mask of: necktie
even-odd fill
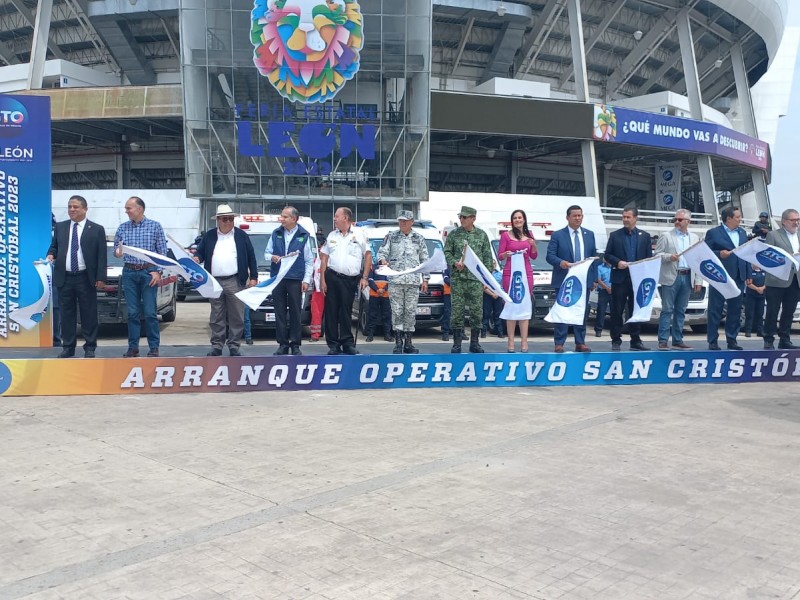
[[[70,270],[74,273],[78,272],[78,249],[79,245],[78,236],[78,224],[73,222],[70,250]]]
[[[580,262],[581,258],[581,249],[578,231],[574,231],[574,249],[573,247],[574,254],[574,262]]]

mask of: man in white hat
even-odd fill
[[[226,343],[231,356],[240,356],[240,346],[244,331],[244,310],[249,310],[234,294],[258,283],[257,263],[253,245],[246,233],[234,225],[235,214],[228,204],[218,205],[215,217],[217,227],[208,230],[198,243],[194,261],[204,264],[205,269],[215,277],[224,290],[218,299],[210,299],[210,323],[212,348],[206,355],[211,356],[220,356]]]

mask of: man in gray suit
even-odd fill
[[[672,338],[672,347],[678,349],[691,349],[683,340],[683,329],[686,311],[692,287],[692,274],[682,254],[685,251],[700,240],[697,235],[687,231],[691,220],[691,212],[685,209],[679,209],[675,214],[674,220],[675,226],[671,231],[658,237],[655,253],[661,256],[661,266],[659,280],[659,289],[662,305],[658,328],[658,350],[669,350],[670,331]],[[702,286],[700,277],[694,274],[694,289],[699,292]]]
[[[800,347],[792,343],[790,338],[791,328],[794,312],[800,299],[800,274],[793,266],[788,280],[782,280],[768,273],[766,277],[766,308],[764,344],[764,349],[774,349],[774,339],[777,328],[779,340],[778,349],[795,349]],[[766,237],[766,243],[780,248],[792,254],[797,254],[800,250],[800,240],[798,240],[798,227],[800,223],[800,213],[794,209],[788,209],[782,212],[781,223],[781,228],[768,233]],[[780,311],[780,320],[778,323],[778,315]]]

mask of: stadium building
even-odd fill
[[[241,212],[274,212],[289,202],[321,223],[329,223],[335,206],[350,205],[359,218],[392,217],[402,208],[418,209],[433,191],[592,196],[610,211],[627,206],[669,211],[682,206],[715,218],[719,206],[735,202],[749,219],[769,207],[770,147],[760,139],[750,90],[774,61],[786,27],[788,0],[410,0],[384,1],[238,0],[8,0],[0,6],[0,92],[46,94],[51,97],[54,190],[111,189],[185,189],[187,196],[200,199],[204,217],[218,201],[230,202]]]

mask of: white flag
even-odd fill
[[[150,251],[126,245],[121,246],[123,253],[133,257],[153,264],[159,267],[165,272],[172,275],[183,276],[185,272],[178,262],[166,256]]]
[[[706,281],[727,299],[736,297],[742,293],[736,283],[732,280],[719,259],[708,246],[706,242],[701,240],[682,253],[690,269]]]
[[[419,265],[419,266],[398,272],[386,265],[382,265],[376,268],[376,274],[383,276],[388,276],[393,277],[417,273],[422,273],[443,272],[447,267],[446,259],[441,249],[437,248],[429,259]]]
[[[792,267],[798,270],[798,262],[793,256],[781,248],[768,244],[759,238],[756,238],[734,249],[733,253],[743,260],[758,266],[766,272],[784,281],[788,280],[792,271]]]
[[[506,302],[500,315],[500,319],[511,320],[530,320],[532,313],[532,307],[531,292],[527,275],[525,263],[528,261],[527,256],[524,252],[514,252],[510,258],[511,262],[509,288],[508,294],[511,301]]]
[[[589,288],[587,281],[589,271],[595,259],[591,257],[571,266],[557,294],[555,302],[545,318],[546,322],[573,325],[584,325],[585,319],[586,304],[588,300]]]
[[[637,322],[649,322],[652,314],[653,303],[661,266],[661,256],[656,256],[651,258],[628,263],[634,295],[633,313],[626,323]]]
[[[472,249],[467,244],[464,257],[464,264],[477,279],[506,302],[513,302],[494,277],[492,273],[479,259]]]
[[[277,274],[253,287],[242,290],[235,294],[241,301],[255,311],[273,291],[276,286],[280,283],[299,256],[297,251],[281,258],[279,270]]]
[[[219,298],[222,292],[222,287],[214,277],[205,269],[200,264],[196,263],[188,252],[170,236],[167,234],[167,240],[168,248],[172,251],[175,256],[177,261],[183,272],[179,274],[195,289],[205,298]]]
[[[10,311],[8,316],[26,330],[30,330],[37,326],[42,319],[50,301],[52,286],[52,265],[46,261],[36,261],[34,265],[42,283],[42,294],[35,302],[27,306]]]

